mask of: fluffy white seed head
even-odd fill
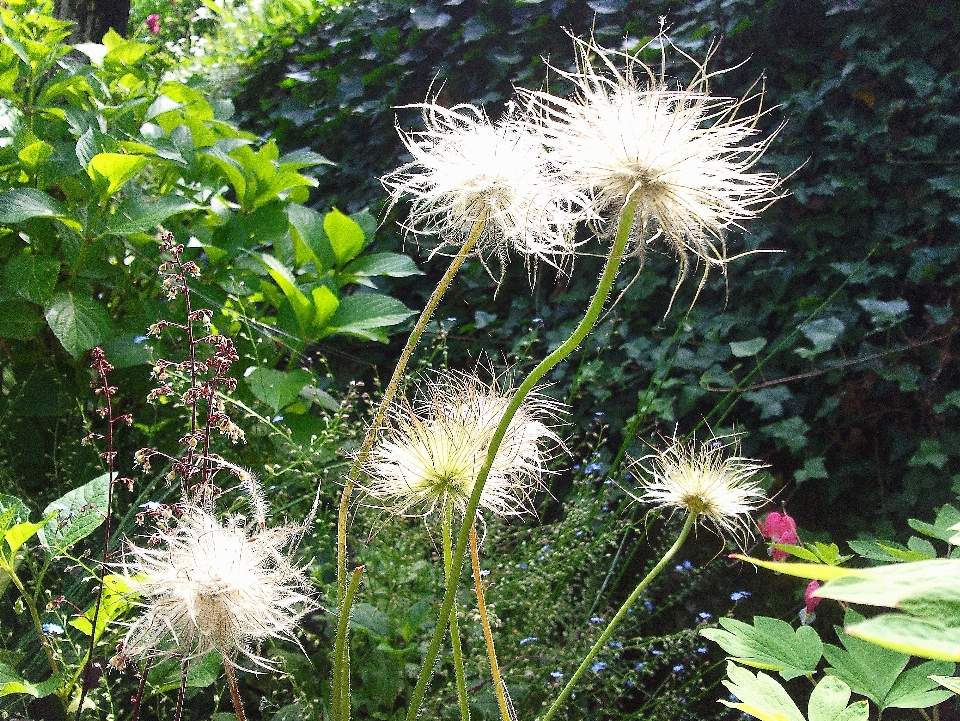
[[[645,478],[637,499],[659,508],[675,509],[696,515],[699,521],[708,523],[721,533],[728,533],[737,538],[752,536],[753,526],[749,514],[766,501],[766,494],[753,477],[767,464],[739,456],[739,441],[736,435],[717,437],[701,444],[692,441],[686,445],[674,437],[668,448],[640,459],[638,475]]]
[[[587,200],[556,173],[539,136],[507,115],[500,123],[492,124],[481,110],[471,105],[459,105],[449,109],[432,103],[421,104],[425,129],[414,132],[399,131],[413,160],[381,179],[395,203],[404,197],[410,200],[408,231],[439,236],[441,247],[462,245],[478,225],[483,226],[476,251],[483,259],[495,254],[503,264],[511,252],[519,253],[527,260],[541,260],[559,268],[574,250],[573,231],[576,221],[582,217]]]
[[[761,110],[742,118],[737,115],[747,101],[762,101],[762,93],[742,99],[710,96],[709,80],[719,73],[707,72],[706,63],[695,63],[698,72],[686,88],[669,85],[662,68],[657,72],[628,54],[606,49],[592,42],[575,39],[579,66],[575,72],[557,72],[575,84],[576,97],[564,99],[542,91],[520,90],[531,116],[531,132],[540,132],[553,160],[595,200],[598,209],[620,211],[631,202],[637,204],[633,228],[635,251],[642,255],[648,246],[661,238],[678,254],[681,263],[680,282],[684,279],[692,256],[705,262],[704,282],[711,266],[724,270],[728,260],[724,238],[725,229],[757,214],[759,209],[776,198],[780,180],[774,173],[750,172],[772,138],[760,139],[756,126]]]
[[[394,513],[424,515],[447,508],[464,513],[495,431],[512,395],[496,385],[488,386],[472,375],[448,374],[425,383],[413,405],[401,399],[389,409],[388,423],[382,439],[373,449],[364,467],[370,481],[365,491]],[[531,496],[541,485],[541,477],[552,452],[562,447],[562,442],[547,424],[560,413],[560,404],[534,392],[529,395],[509,425],[480,496],[480,507],[500,516],[518,515],[528,510]]]
[[[269,638],[292,640],[301,616],[315,607],[305,573],[291,561],[290,554],[305,529],[301,526],[266,527],[233,515],[221,521],[205,509],[194,505],[186,506],[175,525],[158,533],[146,547],[128,543],[121,566],[141,609],[141,616],[131,623],[113,664],[121,667],[131,658],[195,658],[217,649],[225,662],[237,667],[240,655],[255,667],[272,668],[272,662],[258,654],[260,643]]]

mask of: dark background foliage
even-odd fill
[[[908,514],[921,514],[947,500],[958,480],[956,321],[952,308],[956,294],[960,181],[957,171],[958,17],[944,5],[897,2],[570,2],[364,2],[327,15],[284,48],[268,47],[234,98],[247,127],[272,134],[288,149],[309,145],[340,165],[321,180],[320,203],[356,208],[383,202],[377,177],[397,166],[404,154],[393,124],[416,125],[417,109],[399,107],[435,96],[440,103],[477,102],[495,119],[512,94],[511,86],[538,87],[551,80],[544,58],[559,69],[572,66],[570,34],[594,37],[605,46],[635,49],[654,33],[664,15],[672,42],[697,59],[714,47],[711,68],[736,68],[715,78],[714,93],[739,96],[763,76],[766,107],[777,106],[759,121],[768,133],[787,120],[761,164],[786,176],[789,194],[729,239],[732,252],[782,250],[733,262],[727,278],[714,277],[688,314],[697,281],[690,281],[664,318],[676,270],[673,258],[652,258],[638,279],[635,266],[625,270],[619,284],[628,290],[578,356],[552,377],[555,393],[569,392],[576,421],[584,429],[601,410],[609,427],[604,458],[609,461],[625,439],[633,452],[643,452],[631,433],[689,431],[703,420],[748,430],[747,450],[771,462],[780,497],[807,527],[848,534],[864,531],[892,535]],[[469,366],[481,351],[521,364],[556,343],[584,305],[598,267],[590,258],[579,260],[569,279],[541,270],[531,295],[522,269],[509,272],[494,303],[490,278],[479,267],[469,271],[445,300],[443,332],[456,339],[450,363]],[[693,68],[672,50],[667,71],[682,80]],[[408,305],[418,306],[428,282],[408,286]],[[658,63],[659,53],[647,50],[643,58]]]

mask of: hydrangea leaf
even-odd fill
[[[795,631],[789,624],[781,620],[761,616],[754,618],[754,626],[732,619],[722,617],[719,621],[723,629],[703,629],[701,635],[719,644],[735,661],[752,667],[778,671],[785,680],[814,673],[821,658],[823,645],[816,631],[811,626],[802,626]]]

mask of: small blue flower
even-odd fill
[[[457,317],[448,317],[444,320],[449,323],[454,323],[457,321]]]
[[[603,481],[604,486],[605,485],[613,485],[614,483],[613,479],[608,478]]]
[[[622,649],[623,647],[623,643],[614,641],[610,641],[608,645],[612,648],[617,649]]]
[[[629,679],[628,678],[625,682],[625,686],[629,688],[633,688],[634,686],[633,682]]]
[[[733,593],[732,593],[730,597],[732,601],[737,602],[744,600],[750,597],[751,593],[747,591],[738,591]]]
[[[148,341],[148,336],[144,335],[138,335],[134,337],[133,342],[138,345],[144,343],[147,339]]]
[[[662,651],[658,649],[651,649],[651,654],[655,656],[659,656],[662,655]]]
[[[588,475],[593,474],[599,472],[602,468],[602,464],[594,462],[587,465],[584,469],[584,474]]]
[[[685,669],[684,665],[682,664],[678,664],[673,667],[673,671],[676,673],[680,673],[684,671]]]
[[[603,618],[598,616],[594,616],[590,618],[590,623],[592,624],[596,624],[603,623]]]
[[[606,668],[607,664],[602,661],[597,661],[591,666],[591,670],[595,673],[599,673],[601,671]]]
[[[147,512],[154,512],[161,508],[161,503],[154,501],[149,501],[139,505]]]
[[[552,550],[550,545],[548,544],[547,544],[542,547],[543,552],[544,551],[548,551]]]
[[[528,568],[528,564],[526,563],[520,563],[519,565],[518,563],[518,568],[522,569],[526,569]]]
[[[608,505],[604,505],[601,507],[601,511],[603,512],[607,512],[610,510]]]
[[[654,606],[652,602],[649,600],[644,600],[643,604],[645,608],[648,612],[652,612],[654,610]]]
[[[635,665],[635,671],[640,671],[644,669],[645,668],[645,664],[641,662]]]
[[[63,635],[64,631],[63,627],[58,624],[54,623],[43,623],[41,626],[42,631],[47,634],[56,635]]]
[[[575,531],[575,535],[576,537],[580,537],[583,533],[583,529]]]
[[[532,637],[527,637],[519,641],[519,645],[524,646],[539,641],[539,638],[531,636]]]
[[[538,556],[538,561],[542,561],[545,560],[545,556],[541,554],[542,555]]]
[[[550,672],[550,676],[555,679],[562,679],[564,674],[560,671],[559,670],[555,670]]]
[[[276,415],[272,420],[273,423],[277,423],[283,420],[284,417],[281,413],[281,415]]]
[[[531,324],[536,327],[539,328],[544,326],[544,319],[539,317],[537,317],[532,319]]]
[[[696,649],[696,653],[704,654],[708,653],[708,648],[706,647],[700,647]]]
[[[678,696],[678,700],[681,704],[685,704],[688,702],[687,701],[686,697],[680,696],[679,698]]]
[[[634,476],[631,473],[627,472],[624,477],[626,481],[630,482],[634,480]]]
[[[702,611],[698,613],[698,617],[702,620],[704,621],[708,621],[712,618],[712,614],[709,613],[705,611]]]

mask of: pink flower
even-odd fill
[[[146,24],[148,29],[150,33],[155,35],[160,32],[160,16],[157,14],[150,14],[146,19]]]
[[[764,521],[757,522],[762,536],[769,539],[774,543],[789,545],[799,545],[796,523],[787,513],[771,512]],[[785,551],[771,547],[770,552],[775,561],[783,561],[789,554]]]
[[[807,615],[809,616],[820,603],[822,599],[818,596],[813,595],[815,591],[820,588],[820,583],[814,579],[808,585],[804,593],[805,609]]]

